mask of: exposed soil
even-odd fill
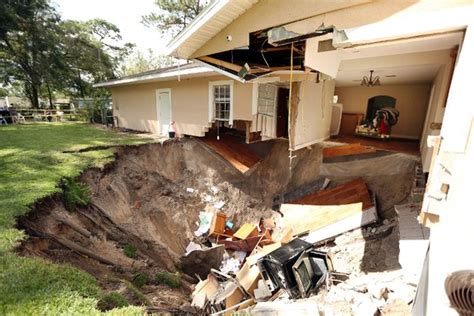
[[[322,176],[332,178],[322,163],[321,146],[316,145],[293,153],[295,157],[290,164],[287,141],[275,140],[267,156],[244,175],[196,139],[184,139],[157,144],[117,147],[116,160],[101,170],[93,168],[85,171],[78,180],[90,186],[92,193],[92,203],[87,207],[78,208],[74,211],[66,211],[60,194],[37,203],[30,214],[18,220],[18,226],[26,231],[29,237],[18,249],[21,254],[41,256],[56,262],[67,262],[94,275],[107,291],[119,291],[135,303],[149,305],[155,311],[193,311],[189,306],[190,278],[184,277],[182,286],[177,290],[151,282],[140,289],[146,298],[138,298],[120,279],[132,281],[134,273],[141,272],[152,276],[159,271],[180,271],[180,258],[189,242],[194,236],[200,211],[213,209],[213,205],[221,201],[225,203],[221,210],[238,226],[246,222],[257,223],[260,218],[270,217],[274,213],[271,209],[274,197],[308,184]],[[411,186],[414,164],[408,163],[399,165],[396,173],[363,175],[381,202],[382,210],[390,210],[397,201],[407,197],[407,189]],[[135,258],[126,257],[123,248],[131,244],[137,249]],[[343,175],[334,170],[336,183],[356,174]],[[377,249],[385,248],[381,243]]]

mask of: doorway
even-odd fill
[[[277,104],[277,108],[276,133],[276,137],[288,138],[288,114],[289,92],[289,88],[278,88]]]
[[[158,124],[157,128],[158,135],[166,136],[169,131],[171,120],[171,89],[157,89],[156,92],[157,122]]]

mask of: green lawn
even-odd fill
[[[99,313],[95,308],[96,303],[101,294],[100,288],[91,276],[70,266],[52,264],[44,260],[20,257],[12,252],[13,247],[23,236],[22,232],[14,228],[15,218],[27,212],[29,207],[34,201],[58,191],[57,185],[61,178],[75,176],[89,166],[103,164],[113,159],[113,149],[97,150],[80,153],[64,153],[64,151],[74,151],[88,147],[145,143],[150,140],[131,135],[120,134],[81,123],[39,123],[35,124],[0,126],[0,315],[59,314],[95,314]],[[115,314],[141,313],[140,309],[132,307],[114,311]]]

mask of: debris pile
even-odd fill
[[[376,242],[390,241],[398,224],[396,220],[388,220],[378,223],[375,195],[370,192],[362,179],[358,178],[327,190],[328,180],[321,181],[324,185],[315,186],[316,190],[303,196],[293,196],[293,202],[285,198],[278,211],[268,218],[261,218],[255,223],[243,223],[239,227],[227,217],[222,203],[213,205],[215,212],[201,213],[195,235],[182,259],[184,270],[198,281],[192,295],[192,305],[203,310],[206,314],[227,315],[242,311],[260,314],[271,312],[283,312],[291,306],[291,310],[311,311],[332,312],[340,313],[345,307],[348,315],[372,315],[392,309],[403,312],[413,300],[416,288],[405,279],[396,265],[387,267],[399,272],[364,273],[359,265],[349,268],[351,264],[348,254],[351,244],[361,241],[364,247],[372,240]],[[358,249],[363,257],[365,249]],[[386,265],[378,271],[384,271]]]

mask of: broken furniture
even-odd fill
[[[257,263],[269,291],[273,293],[281,288],[287,291],[292,298],[306,297],[317,289],[327,278],[332,265],[326,254],[323,252],[313,250],[313,245],[297,238],[287,244],[277,249],[260,259]]]
[[[209,231],[209,237],[213,237],[217,239],[218,240],[222,238],[232,237],[233,235],[233,231],[227,227],[226,223],[227,219],[227,217],[224,213],[218,212],[213,217]]]

